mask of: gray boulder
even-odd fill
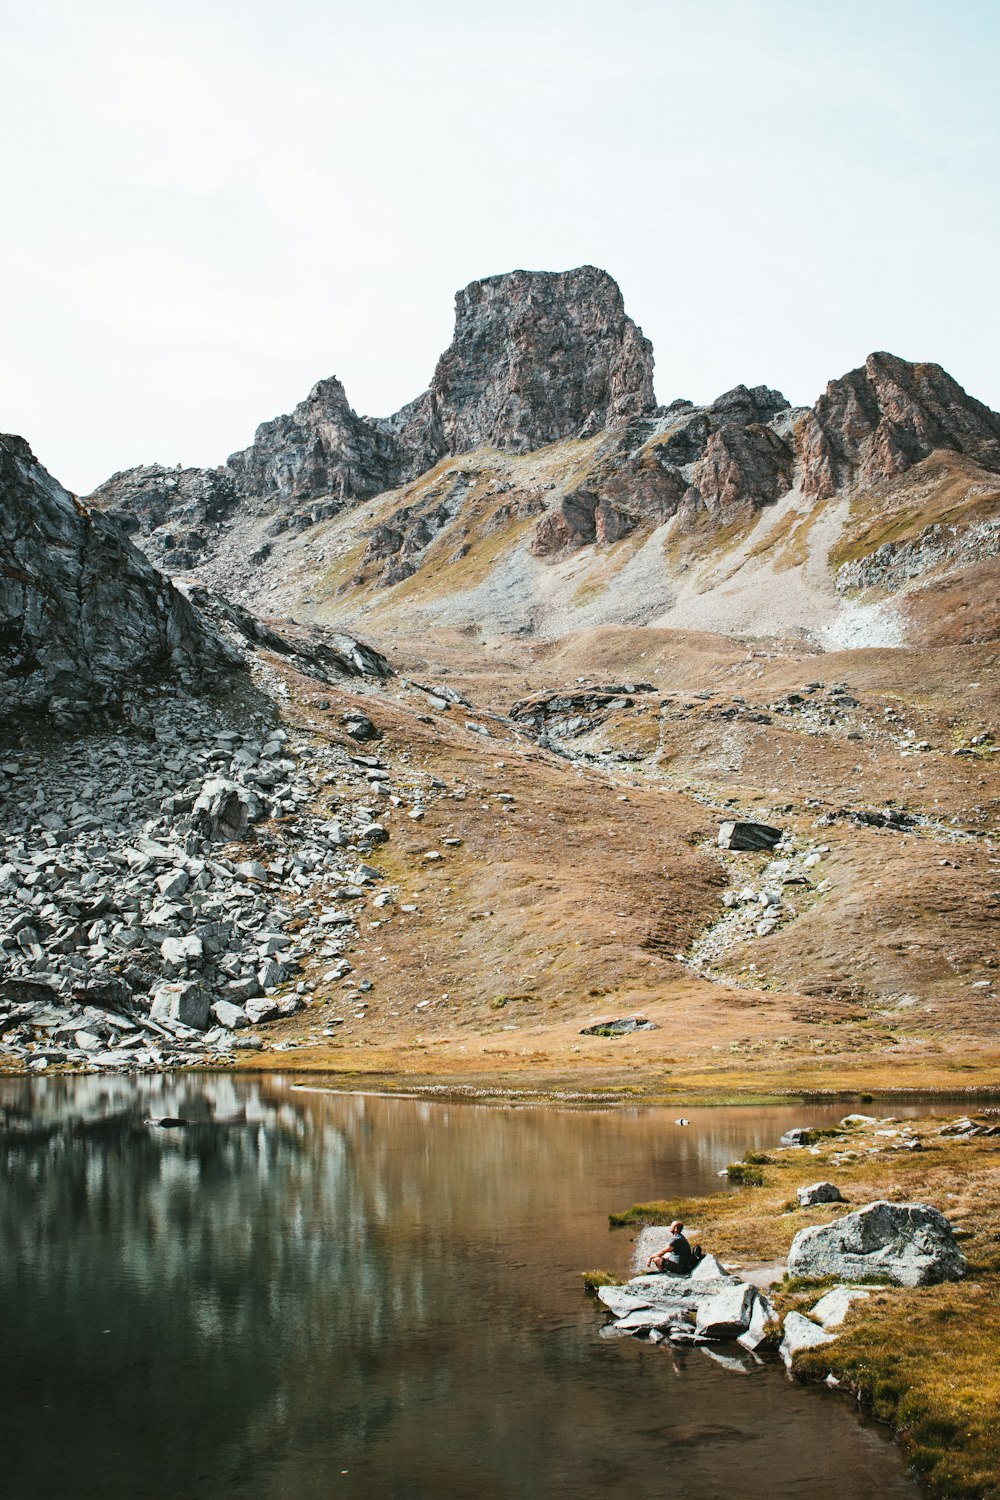
[[[774,1319],[775,1313],[773,1305],[767,1297],[759,1291],[752,1306],[749,1324],[745,1331],[738,1336],[737,1341],[742,1347],[753,1353],[764,1339],[767,1324]]]
[[[854,1301],[867,1299],[877,1287],[866,1288],[838,1286],[825,1293],[810,1310],[809,1316],[827,1329],[838,1327],[842,1324],[849,1308]]]
[[[835,1336],[830,1334],[806,1317],[794,1311],[787,1314],[784,1322],[783,1337],[779,1351],[787,1368],[791,1370],[795,1354],[805,1349],[818,1347],[835,1341]]]
[[[260,817],[262,810],[256,796],[247,789],[224,777],[212,777],[206,780],[194,805],[192,821],[196,831],[209,840],[231,841],[241,837],[249,825]]]
[[[382,735],[369,717],[362,713],[358,712],[344,715],[341,721],[344,725],[347,734],[356,741],[363,742],[381,739]]]
[[[753,1305],[757,1297],[756,1288],[743,1283],[723,1286],[704,1297],[697,1303],[696,1332],[701,1337],[720,1339],[730,1339],[746,1332],[750,1324]]]
[[[700,1301],[706,1298],[705,1289],[694,1286],[689,1279],[660,1275],[636,1278],[621,1287],[608,1286],[597,1289],[597,1297],[619,1318],[624,1318],[635,1312],[647,1310],[664,1310],[694,1316]]]
[[[616,1329],[633,1334],[639,1334],[653,1330],[667,1330],[678,1329],[688,1333],[694,1331],[686,1308],[681,1305],[653,1307],[632,1311],[619,1318],[614,1325]]]
[[[967,1273],[967,1262],[956,1244],[950,1224],[939,1211],[925,1204],[877,1201],[828,1225],[811,1226],[796,1233],[788,1257],[788,1271],[791,1276],[818,1277],[832,1275],[848,1279],[872,1276],[901,1285],[914,1286],[959,1279]]]
[[[634,1292],[625,1287],[614,1285],[596,1287],[596,1296],[618,1318],[625,1317],[630,1313],[651,1305],[651,1298],[639,1292]]]
[[[196,1030],[203,1030],[207,1027],[209,1018],[209,999],[202,986],[196,982],[183,982],[160,987],[154,994],[150,1014],[152,1019],[158,1021],[176,1022]]]
[[[255,1025],[265,1023],[275,1018],[279,1013],[278,1005],[272,998],[264,997],[250,997],[244,1003],[243,1008],[251,1023]]]
[[[725,821],[720,826],[718,838],[718,846],[723,849],[744,852],[773,849],[779,842],[782,836],[782,830],[761,823],[749,822]]]
[[[692,1283],[697,1285],[706,1282],[710,1282],[722,1278],[728,1278],[729,1274],[714,1255],[706,1254],[690,1273],[690,1279]]]
[[[240,1007],[226,1000],[220,1000],[211,1006],[212,1013],[220,1025],[232,1030],[243,1028],[249,1025],[249,1019],[247,1013]]]
[[[841,1192],[832,1182],[824,1181],[797,1188],[799,1207],[807,1207],[825,1203],[846,1201]]]

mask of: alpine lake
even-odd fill
[[[155,1075],[0,1079],[0,1328],[0,1468],[4,1500],[326,1500],[339,1496],[376,1500],[589,1500],[598,1497],[890,1500],[922,1494],[886,1430],[863,1419],[847,1397],[790,1381],[777,1359],[719,1362],[711,1353],[601,1335],[607,1315],[581,1284],[584,1269],[629,1270],[634,1232],[608,1229],[608,1211],[642,1200],[729,1190],[718,1171],[749,1149],[767,1149],[790,1126],[834,1123],[851,1106],[691,1108],[686,1129],[666,1109],[484,1105],[346,1093],[280,1076]],[[172,1129],[146,1122],[166,1116],[188,1122]]]

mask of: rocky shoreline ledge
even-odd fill
[[[613,1317],[601,1331],[603,1337],[635,1336],[666,1347],[695,1343],[723,1364],[745,1370],[769,1351],[778,1350],[791,1376],[825,1383],[854,1396],[863,1409],[895,1427],[911,1463],[934,1495],[994,1498],[1000,1493],[1000,1297],[1000,1111],[971,1116],[906,1120],[850,1114],[835,1129],[790,1131],[775,1152],[753,1153],[727,1170],[740,1186],[730,1193],[686,1202],[640,1204],[611,1217],[613,1226],[641,1225],[631,1265],[636,1274],[668,1237],[663,1225],[680,1216],[692,1227],[691,1235],[712,1251],[689,1277],[635,1274],[624,1285],[608,1273],[586,1273],[586,1280]],[[830,1170],[830,1179],[804,1183],[817,1166]]]

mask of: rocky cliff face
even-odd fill
[[[203,683],[231,669],[238,660],[184,597],[139,553],[114,519],[92,512],[72,498],[38,463],[24,439],[0,435],[0,715],[44,711],[67,723],[96,709],[114,706],[138,677],[167,673],[186,683]]]
[[[157,564],[177,574],[197,568],[202,579],[255,601],[260,589],[280,595],[289,582],[288,558],[302,540],[301,574],[351,553],[350,573],[337,590],[399,586],[433,559],[457,564],[482,537],[531,529],[525,541],[534,557],[553,561],[585,546],[603,547],[670,521],[674,562],[727,545],[785,495],[818,502],[849,489],[856,493],[898,478],[938,450],[949,450],[1000,473],[1000,417],[967,395],[940,367],[878,354],[828,387],[813,408],[793,410],[775,389],[739,385],[703,407],[681,399],[659,409],[653,400],[651,347],[624,309],[620,290],[606,272],[587,266],[561,273],[514,272],[473,282],[457,295],[454,338],[438,363],[428,390],[388,419],[362,417],[351,408],[339,379],[323,380],[292,413],[259,426],[253,444],[214,470],[141,469],[114,476],[91,500],[124,520]],[[348,516],[373,499],[372,519],[358,524]],[[332,521],[351,542],[336,540],[324,526]],[[533,471],[516,463],[528,454],[540,455]]]
[[[349,405],[342,383],[334,377],[320,381],[292,413],[258,426],[252,446],[229,457],[226,467],[237,495],[274,498],[293,503],[326,496],[334,503],[371,496],[399,482],[400,448],[398,438],[368,418],[358,416]]]
[[[616,541],[646,522],[661,523],[679,512],[681,525],[692,526],[706,515],[723,524],[772,502],[791,485],[796,455],[787,435],[790,407],[783,395],[768,388],[738,386],[704,408],[679,400],[652,418],[634,421],[610,437],[599,449],[584,486],[567,494],[538,524],[532,546],[535,556],[552,556],[593,542],[604,544]]]
[[[171,468],[148,464],[115,474],[86,502],[118,522],[131,535],[140,538],[145,551],[158,567],[176,573],[192,567],[202,552],[206,541],[232,514],[241,499],[231,473],[227,469]]]
[[[829,384],[826,391],[801,421],[797,435],[802,464],[803,493],[824,500],[848,484],[870,485],[901,474],[936,450],[945,449],[965,454],[990,470],[1000,470],[1000,416],[973,398],[937,364],[913,364],[886,353],[872,353],[862,367]]]
[[[247,502],[276,503],[292,528],[329,517],[340,505],[391,489],[427,471],[441,459],[486,446],[520,453],[584,431],[593,433],[654,410],[651,346],[625,312],[620,289],[611,277],[591,266],[563,273],[515,272],[472,283],[457,295],[454,340],[439,361],[429,390],[387,419],[373,419],[355,414],[338,379],[321,380],[291,414],[260,425],[250,447],[232,455],[222,469],[167,471],[154,464],[115,475],[89,497],[89,503],[119,515],[150,540],[152,554],[178,571],[195,565],[212,545],[212,529]]]
[[[473,282],[457,295],[455,339],[439,361],[430,387],[445,455],[491,447],[507,452],[526,452],[582,431],[592,434],[654,411],[652,347],[625,312],[621,293],[613,278],[597,268],[587,266],[563,273],[514,272]]]
[[[756,423],[740,426],[733,424],[718,428],[712,432],[694,469],[691,485],[685,496],[685,506],[692,515],[703,510],[723,522],[733,519],[741,508],[756,509],[774,501],[791,487],[794,469],[794,452],[792,446],[770,427]]]

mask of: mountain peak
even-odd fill
[[[802,422],[800,433],[804,493],[819,499],[829,498],[846,484],[859,483],[868,486],[899,475],[940,448],[961,453],[990,469],[1000,469],[1000,416],[971,396],[937,363],[913,363],[882,350],[869,354],[864,365],[831,382]]]
[[[625,311],[621,291],[611,275],[590,265],[563,272],[514,271],[472,282],[457,294],[454,340],[438,361],[430,391],[439,418],[445,451],[454,454],[484,446],[521,453],[579,433],[581,429],[596,431],[654,410],[652,347]]]

